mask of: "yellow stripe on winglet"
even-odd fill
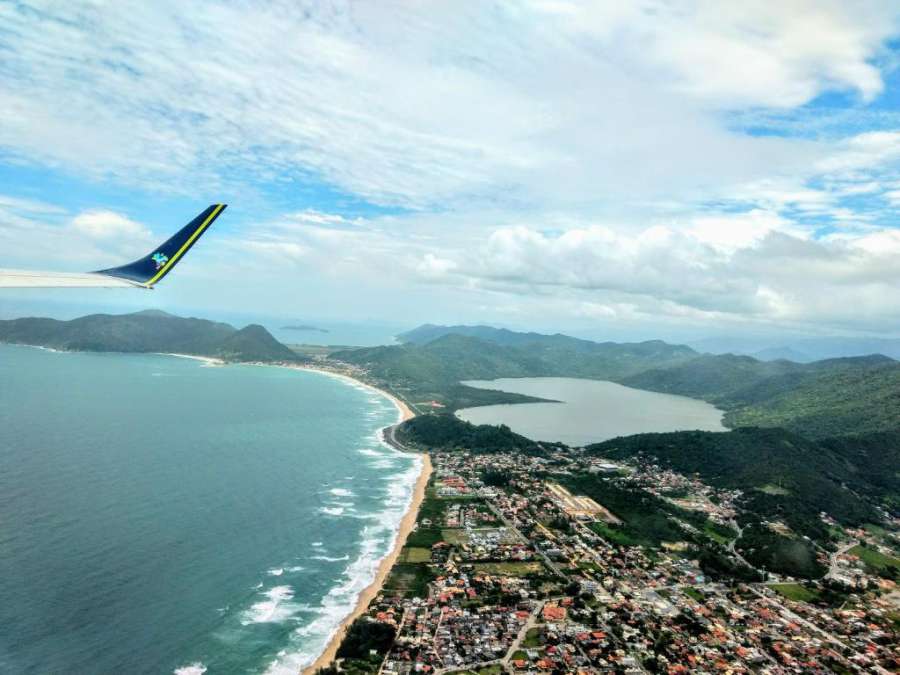
[[[157,273],[153,278],[146,282],[146,287],[152,287],[180,258],[191,245],[217,216],[224,207],[224,204],[218,204],[212,212],[182,246]]]

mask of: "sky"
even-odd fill
[[[481,323],[613,338],[675,338],[755,334],[900,336],[900,3],[857,0],[571,2],[567,0],[315,2],[73,2],[0,2],[0,267],[86,271],[140,257],[212,202],[230,206],[180,267],[152,292],[113,290],[4,291],[0,313],[39,308],[62,314],[87,306],[118,311],[151,307],[211,317],[252,313],[312,321],[380,321],[409,328],[422,323]]]

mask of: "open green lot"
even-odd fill
[[[536,573],[542,571],[543,567],[542,563],[534,561],[514,561],[512,562],[497,562],[475,563],[474,568],[477,573],[507,576],[524,576],[531,573]]]
[[[857,556],[869,567],[878,572],[884,572],[888,571],[892,568],[895,570],[900,570],[900,559],[883,554],[874,549],[858,545],[850,549],[849,553]]]
[[[442,533],[444,541],[452,545],[456,545],[456,546],[468,543],[469,539],[465,529],[444,529]]]
[[[786,598],[793,601],[812,602],[819,598],[819,594],[815,591],[807,588],[799,584],[793,583],[784,583],[782,584],[773,584],[769,586],[774,591]]]
[[[536,648],[542,645],[540,638],[541,632],[540,628],[535,627],[528,630],[522,644],[526,648]]]
[[[400,558],[401,562],[408,563],[427,563],[431,561],[431,549],[415,547],[405,547],[401,552]]]

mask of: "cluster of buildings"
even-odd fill
[[[726,525],[739,515],[739,493],[715,490],[697,480],[648,464],[618,465],[574,452],[552,459],[504,453],[487,455],[441,452],[432,454],[435,471],[432,485],[429,528],[440,527],[441,541],[434,543],[431,561],[420,565],[429,578],[426,593],[386,592],[373,602],[367,618],[396,628],[395,641],[379,662],[378,675],[425,673],[669,673],[900,673],[900,591],[862,562],[849,545],[831,555],[829,576],[819,582],[743,583],[722,577],[710,578],[688,548],[675,541],[658,548],[617,544],[602,535],[597,525],[620,526],[620,517],[595,500],[578,495],[562,485],[566,476],[589,474],[627,482],[652,494],[705,512],[710,519]],[[480,477],[488,471],[508,473],[509,483],[501,489],[484,487]],[[362,664],[338,664],[346,672],[361,672]]]

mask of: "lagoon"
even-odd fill
[[[709,403],[685,397],[635,389],[607,381],[566,378],[505,378],[494,380],[463,381],[467,386],[527,395],[545,399],[553,402],[495,405],[464,409],[457,412],[458,417],[474,424],[505,424],[518,433],[538,441],[559,441],[576,447],[621,436],[641,433],[689,430],[725,431],[722,421],[723,412]]]

